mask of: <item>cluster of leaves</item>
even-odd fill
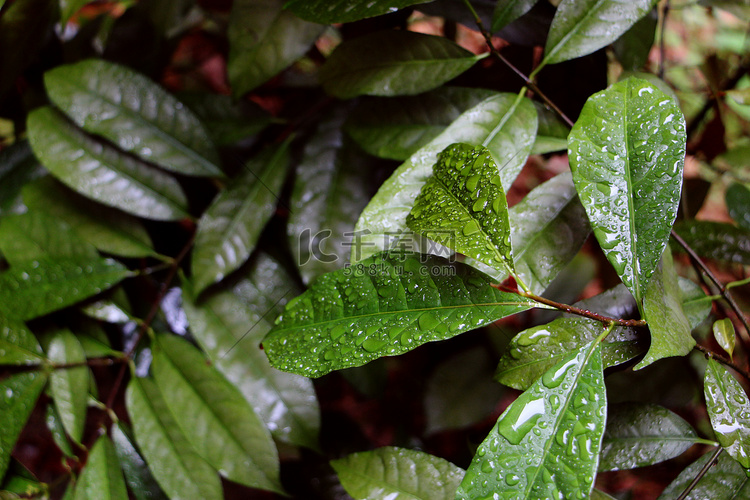
[[[230,11],[185,0],[161,0],[100,11],[83,1],[0,0],[0,98],[6,139],[0,154],[0,450],[3,498],[61,496],[68,498],[223,498],[235,482],[268,497],[296,492],[306,499],[327,476],[303,483],[290,466],[315,453],[334,471],[338,482],[319,496],[365,498],[609,498],[594,486],[599,472],[628,470],[671,460],[697,445],[716,448],[682,471],[661,497],[734,498],[747,495],[750,460],[750,401],[728,365],[748,379],[740,364],[749,352],[735,352],[734,320],[747,325],[731,290],[744,285],[743,265],[750,265],[750,192],[742,180],[747,146],[721,138],[722,152],[708,146],[712,129],[747,131],[747,63],[711,89],[719,101],[693,111],[665,81],[643,71],[658,27],[656,0],[500,0],[495,2],[387,0],[234,0]],[[476,424],[493,414],[500,384],[518,391],[461,468],[444,457],[396,445],[344,454],[320,438],[319,378],[337,370],[364,393],[377,384],[385,365],[370,362],[485,327],[521,312],[517,330],[445,359],[426,383],[427,427],[430,433]],[[709,423],[698,431],[664,404],[612,397],[613,389],[669,363],[668,358],[684,358],[705,372],[702,386]],[[157,82],[179,65],[168,58],[189,40],[210,35],[226,44],[227,95],[208,91],[205,81],[197,91],[170,92]],[[545,72],[582,60],[591,62],[605,51],[622,77],[589,92],[582,107],[543,94]],[[680,200],[694,195],[683,182],[687,152],[706,162],[703,178],[723,187],[731,223],[695,221]],[[36,411],[63,459],[36,478],[16,444]],[[528,77],[491,44],[494,32],[510,40],[542,24],[543,40],[520,40],[544,51]],[[536,185],[511,207],[508,201],[530,159],[567,152],[570,169]],[[448,37],[406,30],[415,11],[441,17],[447,33],[466,23],[489,48],[476,55]],[[620,283],[571,305],[584,288],[579,260],[585,243]],[[747,3],[708,1],[687,8],[750,19]],[[497,89],[483,79],[506,66],[523,77]],[[720,283],[702,258],[731,263],[721,271],[738,280]],[[696,273],[669,247],[670,234],[699,267]],[[703,332],[714,303],[719,316],[710,339]],[[192,67],[186,82],[214,77]],[[702,126],[706,131],[695,146],[687,142]],[[651,375],[648,385],[671,385]]]

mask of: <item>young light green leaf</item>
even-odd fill
[[[269,432],[239,391],[218,372],[207,364],[206,359],[198,350],[182,339],[171,335],[163,335],[158,338],[158,346],[152,366],[154,381],[173,417],[187,439],[201,456],[224,477],[250,487],[283,493],[279,478],[279,464],[277,452]]]
[[[10,375],[0,380],[0,429],[3,429],[0,433],[0,477],[4,476],[10,461],[10,457],[19,436],[34,408],[37,400],[47,380],[47,372],[33,371]]]
[[[500,30],[528,12],[536,4],[538,0],[499,0],[496,4],[492,17],[491,31],[494,33]]]
[[[521,390],[526,390],[548,370],[571,352],[590,342],[603,332],[603,324],[584,318],[558,318],[549,323],[524,330],[513,338],[505,354],[501,357],[495,373],[495,380],[510,387]],[[605,367],[615,366],[634,358],[645,351],[647,346],[645,342],[639,339],[634,329],[621,327],[612,331],[601,345],[603,363]]]
[[[516,294],[506,293],[491,287],[492,278],[461,263],[452,264],[440,257],[419,254],[381,253],[353,266],[319,277],[307,291],[289,303],[274,328],[262,343],[272,365],[279,369],[312,377],[319,377],[331,371],[361,365],[383,356],[399,355],[427,342],[446,339],[504,317],[540,305]]]
[[[458,143],[446,147],[438,156],[438,160],[433,169],[433,176],[427,180],[414,202],[414,206],[406,219],[407,226],[413,231],[456,251],[494,268],[507,269],[510,273],[515,274],[511,253],[510,230],[507,202],[497,166],[487,148]]]
[[[88,460],[76,484],[73,500],[128,500],[128,495],[125,482],[120,468],[120,464],[113,445],[107,436],[100,436],[89,452]]]
[[[708,443],[698,437],[690,424],[671,411],[655,404],[635,403],[623,403],[610,406],[607,418],[607,424],[603,439],[599,471],[626,470],[656,464],[680,455],[696,443]]]
[[[136,441],[156,480],[170,498],[221,500],[223,496],[221,483],[217,474],[193,449],[175,422],[158,389],[152,380],[134,377],[130,380],[126,393],[126,407],[132,423]]]
[[[534,145],[530,154],[544,154],[554,152],[567,150],[568,144],[567,140],[570,129],[560,118],[556,113],[541,103],[534,101],[533,103],[536,109],[538,118],[538,127]]]
[[[690,324],[682,308],[682,294],[678,282],[678,277],[673,265],[672,256],[668,246],[662,258],[661,266],[654,273],[643,298],[643,310],[644,318],[648,323],[651,336],[651,341],[649,349],[645,357],[633,369],[638,370],[660,359],[671,356],[682,356],[688,354],[696,343],[691,334]]]
[[[436,88],[467,70],[487,54],[477,56],[444,37],[429,35],[408,31],[387,30],[368,34],[345,42],[338,46],[320,70],[319,78],[326,92],[341,99],[347,99],[362,95],[390,96],[419,94]]]
[[[750,497],[750,481],[744,469],[724,451],[719,455],[716,465],[709,468],[707,472],[684,500],[733,500]],[[691,483],[713,455],[712,451],[705,454],[699,459],[682,471],[679,475],[665,490],[658,500],[677,500]]]
[[[423,500],[453,500],[457,489],[464,475],[464,470],[445,460],[423,452],[393,447],[382,447],[375,450],[351,454],[343,458],[331,461],[331,465],[338,475],[343,487],[354,499],[363,500],[377,498]]]
[[[111,287],[132,273],[119,263],[111,259],[49,258],[42,258],[16,266],[0,274],[0,311],[9,317],[26,320],[41,316],[76,303]]]
[[[41,364],[45,359],[41,347],[36,339],[23,322],[7,317],[3,314],[0,314],[0,365],[32,365]]]
[[[744,265],[750,265],[750,246],[748,242],[750,238],[750,229],[746,229],[729,224],[710,221],[703,221],[691,220],[689,221],[681,221],[675,224],[675,231],[699,256],[726,262],[732,262]]]
[[[81,445],[86,417],[90,381],[89,374],[89,368],[85,366],[86,356],[81,344],[73,333],[68,330],[64,329],[55,332],[50,341],[47,353],[51,362],[58,365],[72,365],[81,364],[81,366],[69,367],[62,369],[55,369],[50,375],[50,387],[54,402],[64,428],[71,439]]]
[[[535,110],[530,101],[512,94],[501,94],[486,100],[465,112],[437,137],[410,157],[381,187],[362,213],[355,228],[361,237],[359,244],[352,248],[351,262],[356,262],[399,244],[399,235],[409,238],[405,220],[424,183],[430,177],[439,152],[452,143],[459,142],[482,145],[489,149],[496,164],[501,167],[500,176],[506,191],[523,167],[533,144],[537,123]]]
[[[746,469],[750,468],[750,401],[743,388],[728,370],[710,357],[707,364],[704,381],[704,393],[709,417],[718,441],[727,453]]]
[[[259,86],[286,68],[304,55],[323,31],[323,26],[303,21],[284,8],[284,0],[237,0],[233,5],[229,23],[228,34],[230,47],[227,68],[229,80],[236,96],[241,95]]]
[[[78,125],[86,131],[104,137],[124,150],[161,167],[184,175],[201,176],[223,176],[218,166],[219,159],[206,130],[196,116],[180,102],[147,77],[128,68],[99,59],[88,59],[75,64],[59,66],[44,74],[45,84],[50,100]]]
[[[29,140],[35,154],[46,168],[58,179],[77,192],[102,203],[145,218],[160,220],[174,220],[186,217],[186,198],[176,180],[167,174],[129,156],[108,144],[95,140],[73,125],[61,115],[50,107],[42,107],[30,112],[27,121]]]
[[[404,161],[435,138],[462,113],[497,93],[486,89],[477,89],[445,86],[419,95],[388,98],[364,98],[352,109],[344,126],[345,130],[363,150],[372,155],[389,159]],[[567,141],[562,149],[567,147]]]
[[[457,500],[488,498],[494,494],[501,498],[525,499],[540,498],[587,498],[592,490],[605,423],[606,399],[600,346],[596,340],[572,353],[549,370],[507,408],[478,449],[456,495]]]
[[[551,25],[545,48],[545,56],[540,66],[557,63],[589,54],[607,45],[615,40],[652,9],[658,0],[563,0],[559,5]]]
[[[741,228],[750,231],[750,190],[745,185],[738,183],[734,183],[727,189],[725,197],[727,208],[730,215]]]
[[[414,4],[426,3],[432,0],[289,0],[283,6],[301,18],[317,23],[324,24],[345,23],[390,13]]]
[[[135,446],[131,430],[121,421],[111,427],[112,441],[127,484],[137,500],[168,500],[151,473],[145,461]]]
[[[226,189],[218,194],[199,221],[191,263],[196,291],[200,292],[208,286],[220,280],[243,264],[253,251],[263,229],[274,213],[289,166],[289,141],[277,147],[270,147],[246,164],[244,169],[239,176],[232,180]]]
[[[723,318],[725,319],[718,320],[713,323],[712,329],[715,339],[722,349],[729,354],[730,358],[732,357],[735,346],[736,339],[735,328],[730,318]]]
[[[588,99],[569,137],[569,157],[575,185],[600,245],[617,272],[640,304],[649,280],[666,246],[679,203],[686,142],[684,117],[676,104],[654,86],[643,80],[630,78],[594,95]]]

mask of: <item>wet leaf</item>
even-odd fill
[[[724,451],[719,456],[717,464],[710,468],[698,483],[685,500],[732,500],[750,497],[750,482],[743,468]],[[679,475],[665,490],[658,500],[677,500],[714,453],[710,450],[699,459],[682,471]]]
[[[750,231],[730,224],[708,221],[692,221],[682,221],[675,225],[675,232],[700,256],[720,261],[737,263],[750,266]],[[680,245],[675,248],[681,250]]]
[[[241,173],[229,183],[226,189],[218,194],[199,221],[191,263],[196,291],[200,292],[208,286],[220,280],[243,264],[250,256],[264,227],[274,214],[290,162],[288,147],[290,143],[286,142],[277,147],[270,147],[248,162]]]
[[[363,500],[377,498],[424,500],[452,500],[464,474],[462,469],[443,459],[423,452],[393,447],[383,447],[374,450],[352,454],[340,459],[332,460],[331,465],[337,473],[344,489],[354,498]]]
[[[618,274],[640,304],[647,285],[666,246],[679,203],[685,152],[685,122],[679,107],[658,89],[644,80],[630,78],[590,97],[584,107],[569,137],[569,157],[575,185],[600,245]]]
[[[506,192],[524,165],[533,144],[536,127],[536,113],[530,101],[511,94],[501,94],[486,100],[465,112],[426,146],[415,153],[393,173],[389,179],[383,184],[362,213],[355,228],[361,236],[360,244],[352,248],[351,262],[357,262],[383,250],[393,248],[401,241],[410,239],[417,241],[407,229],[405,220],[416,198],[425,182],[430,177],[439,152],[456,141],[485,146],[489,150],[496,164],[501,167],[500,176]]]
[[[223,176],[218,166],[219,159],[206,130],[196,116],[174,97],[144,75],[137,73],[127,67],[96,59],[88,59],[74,64],[59,66],[45,73],[45,84],[50,100],[80,127],[87,132],[104,137],[124,150],[161,167],[184,175],[205,176]]]
[[[156,480],[170,498],[199,498],[207,500],[221,500],[223,496],[221,483],[217,474],[193,449],[175,422],[158,389],[152,380],[134,377],[130,380],[126,393],[126,407],[132,423],[136,441]]]
[[[120,467],[119,461],[112,443],[107,436],[103,435],[99,437],[89,453],[87,462],[76,484],[73,500],[128,500],[128,494]]]
[[[323,31],[323,26],[303,21],[287,9],[283,9],[285,2],[281,0],[237,0],[233,5],[229,23],[228,33],[230,49],[227,65],[228,76],[234,95],[239,96],[259,86],[289,66],[304,55]]]
[[[436,89],[419,95],[388,98],[363,98],[351,111],[344,127],[347,133],[368,153],[383,158],[404,161],[435,138],[463,112],[497,93],[489,90],[454,87],[440,87]]]
[[[491,278],[463,264],[450,264],[446,259],[418,254],[382,253],[353,266],[319,277],[307,291],[289,303],[273,329],[263,341],[264,350],[275,368],[312,377],[319,377],[331,371],[361,365],[383,356],[397,355],[413,349],[426,342],[446,339],[504,317],[538,305],[515,294],[501,292],[491,286]]]
[[[741,228],[750,232],[750,190],[744,184],[734,183],[726,190],[726,204],[730,215]]]
[[[145,218],[160,220],[174,220],[186,217],[186,199],[175,179],[168,175],[121,152],[108,144],[95,140],[76,127],[51,108],[43,107],[30,112],[27,122],[29,141],[35,153],[43,165],[59,180],[78,193],[102,203]]]
[[[414,202],[414,206],[406,219],[407,226],[413,231],[456,251],[496,269],[506,268],[510,273],[515,274],[511,255],[509,219],[507,201],[497,166],[487,148],[458,143],[449,146],[438,154],[438,160],[433,169],[433,175],[428,178]]]
[[[3,314],[0,314],[0,365],[32,365],[41,364],[45,359],[44,354],[37,340],[22,321],[15,320],[7,317]]]
[[[400,9],[414,4],[425,3],[425,0],[297,0],[288,0],[284,6],[301,18],[314,22],[323,24],[344,23],[395,12]]]
[[[557,63],[589,54],[613,42],[653,8],[658,0],[563,0],[559,5],[551,25],[545,48],[545,56],[541,65]]]
[[[729,354],[731,359],[735,347],[736,337],[735,330],[733,324],[729,318],[723,318],[725,319],[718,320],[713,323],[712,329],[715,339],[722,349]]]
[[[609,407],[606,430],[603,439],[599,471],[626,470],[655,464],[679,456],[694,444],[707,442],[698,437],[690,424],[671,411],[658,405],[638,403],[623,403]]]
[[[531,10],[538,0],[499,0],[496,5],[492,18],[491,29],[493,33],[500,30]]]
[[[51,362],[57,365],[74,365],[81,364],[81,366],[72,366],[61,369],[55,369],[50,375],[50,387],[53,400],[63,426],[68,435],[74,442],[81,445],[86,417],[90,382],[89,369],[85,364],[86,360],[86,355],[80,343],[74,334],[68,330],[64,329],[55,332],[50,341],[47,350],[47,354]]]
[[[606,399],[600,346],[595,340],[572,353],[549,370],[505,410],[478,449],[456,495],[456,499],[479,499],[494,495],[498,498],[510,499],[527,498],[586,498],[592,490],[605,423]]]
[[[691,334],[691,328],[682,306],[682,293],[679,287],[677,274],[674,267],[669,247],[667,247],[662,258],[661,266],[654,273],[645,293],[643,301],[643,308],[644,318],[648,323],[651,339],[650,347],[645,357],[633,369],[638,370],[662,358],[673,356],[683,356],[689,353],[696,343]]]
[[[283,491],[279,479],[279,466],[278,455],[270,434],[239,390],[225,380],[220,373],[208,365],[205,357],[195,348],[184,340],[172,335],[161,335],[158,339],[159,348],[155,353],[152,368],[155,383],[172,415],[187,439],[201,456],[224,477],[250,487],[279,492]]]
[[[8,468],[10,457],[16,442],[30,415],[47,380],[47,373],[39,371],[34,371],[11,375],[0,379],[0,429],[3,429],[0,433],[0,477],[4,476]]]
[[[111,438],[127,484],[137,500],[167,500],[167,498],[152,475],[144,459],[136,448],[132,437],[132,433],[123,422],[119,422],[111,428]]]
[[[477,56],[445,38],[408,31],[397,31],[389,30],[367,34],[345,42],[337,47],[320,70],[319,78],[326,92],[341,99],[347,99],[362,95],[390,96],[419,94],[436,88],[467,70],[487,54]]]
[[[718,441],[727,453],[746,469],[750,468],[750,401],[740,383],[730,374],[728,370],[709,357],[704,380],[704,393],[709,417]]]

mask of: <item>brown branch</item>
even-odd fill
[[[712,358],[721,363],[732,368],[740,374],[746,379],[750,382],[750,373],[744,369],[740,367],[730,360],[722,356],[699,344],[696,344],[695,349],[700,351],[706,355],[706,357]]]
[[[723,447],[718,447],[712,456],[682,493],[676,500],[685,500],[690,493],[713,465],[715,465],[717,459],[722,451]]]

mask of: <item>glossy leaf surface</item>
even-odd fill
[[[137,500],[167,500],[167,498],[152,475],[145,461],[135,446],[131,431],[122,421],[111,428],[111,438],[127,484]]]
[[[252,101],[248,100],[236,99],[228,95],[212,94],[197,92],[183,92],[178,95],[179,99],[191,109],[199,118],[217,146],[231,145],[255,135],[259,133],[274,121],[270,114]]]
[[[320,70],[320,80],[326,92],[343,100],[361,95],[389,96],[418,94],[436,88],[467,70],[483,57],[475,55],[446,38],[407,31],[388,31],[371,33],[345,42],[338,46]]]
[[[129,382],[126,393],[126,406],[132,423],[136,441],[156,480],[170,498],[199,498],[209,500],[219,500],[223,498],[221,483],[217,474],[193,449],[174,420],[158,389],[152,380],[134,377]]]
[[[45,84],[51,101],[85,131],[104,137],[121,148],[163,168],[186,175],[207,176],[221,176],[218,156],[204,127],[192,112],[169,93],[145,76],[126,67],[96,59],[88,59],[75,64],[59,66],[44,74]]]
[[[414,202],[414,206],[406,219],[406,224],[411,230],[458,252],[478,260],[492,267],[514,271],[511,253],[509,219],[507,201],[497,166],[486,148],[457,143],[449,146],[440,153],[432,175],[426,182]]]
[[[563,498],[587,498],[592,489],[605,422],[606,399],[600,346],[594,341],[568,356],[549,370],[507,408],[478,449],[456,495],[456,499],[477,499],[495,496],[502,499]]]
[[[675,226],[675,230],[699,256],[726,262],[732,262],[745,265],[750,265],[750,231],[730,224],[710,221],[693,221],[678,222]]]
[[[83,436],[87,407],[90,380],[88,367],[84,365],[63,369],[54,370],[50,375],[50,385],[52,396],[63,426],[72,440],[80,444]],[[52,335],[47,352],[50,362],[61,365],[78,364],[86,363],[86,355],[80,343],[74,334],[68,330],[61,330]]]
[[[145,218],[160,220],[174,220],[186,217],[186,199],[175,179],[168,175],[121,152],[112,146],[95,140],[73,125],[51,107],[41,107],[30,113],[27,121],[29,140],[35,154],[46,168],[59,180],[75,191],[99,202]]]
[[[657,0],[563,0],[558,7],[550,29],[545,48],[545,56],[541,65],[557,63],[589,54],[613,42],[629,29],[637,21],[650,11]]]
[[[290,0],[284,5],[299,17],[316,23],[327,24],[350,22],[394,12],[410,5],[429,2],[429,0],[329,0]]]
[[[446,339],[531,307],[536,304],[517,295],[501,292],[489,285],[493,282],[488,276],[460,263],[450,264],[443,258],[418,254],[382,253],[353,266],[319,277],[306,292],[289,303],[274,328],[264,340],[263,345],[272,365],[279,369],[312,377],[319,377],[331,371],[361,365],[383,356],[397,355],[413,349],[426,342]]]
[[[332,460],[331,465],[337,473],[343,487],[354,499],[363,499],[386,498],[394,500],[452,500],[464,474],[462,469],[443,459],[423,452],[393,447],[382,447],[374,450],[352,454],[340,459]]]
[[[96,442],[91,449],[85,466],[76,484],[73,500],[92,500],[96,499],[107,500],[128,500],[128,495],[125,483],[120,467],[119,461],[113,445],[108,436],[102,435]]]
[[[656,268],[668,240],[679,202],[685,151],[685,122],[679,107],[658,89],[644,80],[630,78],[589,97],[569,137],[569,157],[575,185],[600,245],[620,277],[640,304],[649,279]]]
[[[272,216],[279,201],[279,195],[289,167],[288,142],[280,146],[264,150],[261,154],[246,164],[240,175],[233,179],[226,189],[218,194],[199,221],[192,257],[192,267],[194,283],[199,292],[241,266],[251,254],[263,229]]]
[[[405,238],[409,237],[405,221],[421,188],[431,175],[438,153],[452,143],[459,142],[482,145],[488,149],[500,169],[500,176],[506,191],[521,170],[532,147],[537,123],[535,110],[530,101],[511,94],[501,94],[486,100],[465,112],[426,146],[415,153],[393,173],[374,196],[360,216],[355,229],[362,234],[361,245],[353,249],[352,263],[364,259],[382,250],[391,248],[398,243],[398,236],[406,231]]]
[[[658,19],[658,13],[656,9],[653,9],[634,24],[618,39],[612,45],[615,53],[623,67],[627,71],[638,71],[645,65],[648,60],[650,51],[654,43]]]
[[[750,497],[750,482],[743,468],[724,451],[718,457],[717,464],[710,468],[706,474],[701,479],[685,500],[733,500]],[[668,486],[658,500],[677,500],[714,453],[710,450],[696,461],[681,472],[677,478]]]
[[[0,477],[4,476],[10,461],[10,457],[16,442],[32,411],[47,379],[46,373],[35,371],[11,375],[0,380],[0,429],[3,429],[0,433]]]
[[[496,4],[492,17],[491,28],[491,32],[497,32],[529,11],[536,4],[538,0],[499,0]]]
[[[729,354],[731,359],[735,347],[736,335],[733,324],[729,318],[723,318],[725,319],[718,320],[713,323],[712,329],[715,339],[722,349]]]
[[[0,365],[30,365],[39,364],[43,362],[45,358],[40,345],[36,339],[23,322],[9,318],[0,313]]]
[[[676,457],[698,442],[706,442],[698,438],[690,424],[671,411],[658,405],[638,403],[623,403],[609,407],[599,466],[599,471],[625,470],[654,464]]]
[[[691,331],[698,327],[704,321],[708,318],[712,310],[712,302],[700,286],[685,278],[679,277],[678,283],[682,293],[682,302],[683,310],[689,322]]]
[[[172,335],[163,335],[158,338],[159,348],[154,357],[152,368],[154,380],[174,418],[185,436],[199,454],[225,477],[231,480],[251,487],[280,492],[278,455],[270,434],[241,393],[213,368],[207,365],[205,357],[195,348],[184,340]]]
[[[718,441],[729,455],[745,468],[750,468],[750,401],[743,388],[727,369],[714,360],[709,358],[704,379],[704,392],[709,417]]]

